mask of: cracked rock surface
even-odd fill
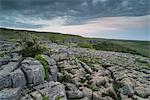
[[[2,44],[8,46],[0,46],[0,48],[13,50],[13,52],[6,54],[0,57],[0,100],[150,100],[150,58],[124,53],[104,51],[100,51],[81,48],[64,46],[51,43],[44,44],[47,48],[51,48],[54,52],[50,55],[46,54],[42,54],[41,57],[47,61],[47,73],[45,73],[45,66],[38,60],[33,57],[24,57],[18,52],[21,48],[14,43],[3,41],[1,41]],[[48,79],[45,78],[47,74]]]

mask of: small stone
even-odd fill
[[[70,83],[66,83],[65,86],[65,90],[70,91],[77,91],[77,88],[74,84]]]
[[[127,95],[120,94],[121,98],[121,100],[132,100],[130,97],[129,99]]]
[[[84,97],[83,92],[82,92],[78,90],[76,91],[68,91],[66,92],[68,99],[79,99]]]
[[[131,85],[129,84],[125,84],[121,89],[121,93],[125,95],[131,96],[135,93]]]
[[[33,100],[33,98],[28,94],[20,98],[20,100]],[[41,100],[42,100],[42,99],[41,98]]]
[[[47,81],[53,81],[53,79],[52,75],[48,74],[48,78]]]
[[[148,74],[150,74],[150,70],[144,70],[143,73]]]
[[[86,74],[86,76],[85,74],[86,80],[91,80],[92,78],[90,74]]]
[[[55,54],[50,57],[54,58],[54,60],[59,61],[67,59],[68,55],[67,53],[60,53],[56,55]]]
[[[36,98],[34,99],[37,100],[42,100],[43,98],[41,94],[37,91],[35,91],[31,93],[32,97]]]
[[[86,87],[82,87],[81,89],[84,95],[85,96],[90,100],[92,99],[92,90]]]
[[[92,96],[93,100],[106,100],[102,97],[102,93],[98,91],[95,92],[94,91]]]
[[[85,70],[87,73],[92,74],[92,69],[85,63],[80,61],[80,62],[82,66]]]
[[[59,82],[63,81],[63,74],[59,72],[57,74],[57,78]]]
[[[78,100],[92,100],[87,98],[87,97],[85,97]]]

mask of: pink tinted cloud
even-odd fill
[[[114,28],[120,29],[121,28],[138,27],[146,26],[150,23],[147,21],[150,21],[150,16],[145,16],[141,17],[109,17],[101,19],[99,18],[93,21],[90,22],[98,23],[104,27],[111,28],[109,27]]]
[[[92,20],[88,21],[85,23],[81,25],[69,25],[65,26],[67,25],[52,26],[48,26],[41,28],[37,29],[40,31],[46,31],[61,32],[65,33],[76,34],[80,35],[88,33],[94,33],[107,32],[118,31],[128,28],[137,28],[145,26],[148,26],[149,24],[148,20],[149,22],[150,20],[150,16],[148,15],[149,16],[137,17],[111,17],[103,18],[99,18]]]
[[[148,16],[136,17],[111,17],[99,18],[88,21],[86,23],[79,25],[65,25],[61,23],[63,22],[64,24],[66,20],[67,22],[67,19],[61,18],[53,20],[37,20],[33,20],[32,23],[40,23],[44,24],[46,22],[47,25],[41,28],[35,29],[33,30],[38,31],[42,31],[53,32],[57,32],[69,34],[73,34],[86,36],[88,34],[93,34],[94,36],[94,33],[106,33],[117,32],[131,28],[135,29],[136,28],[145,27],[150,26],[150,22],[149,24],[150,19],[150,15],[146,15]],[[54,23],[55,21],[55,25],[53,25]],[[29,29],[32,30],[34,29]]]

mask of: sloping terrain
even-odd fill
[[[32,31],[20,30],[16,30],[10,29],[0,28],[0,39],[3,40],[1,39],[7,40],[11,39],[18,40],[22,38],[21,36],[20,38],[20,33],[29,33],[33,34],[37,36],[42,40],[49,40],[58,44],[68,45],[73,46],[75,45],[81,47],[94,49],[99,50],[109,51],[122,52],[128,53],[141,55],[143,56],[150,57],[150,41],[140,41],[122,40],[115,40],[109,39],[91,38],[87,38],[76,35],[72,35],[56,33],[48,32],[38,32]]]
[[[0,58],[0,100],[150,100],[150,58],[132,54],[126,53],[122,53],[110,51],[105,51],[97,50],[86,48],[81,48],[76,46],[72,46],[62,45],[58,43],[54,43],[48,40],[41,40],[35,41],[35,38],[28,40],[23,41],[17,40],[13,38],[9,39],[4,38],[0,42],[0,49],[1,53]],[[23,44],[25,41],[25,45]]]

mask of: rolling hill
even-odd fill
[[[150,57],[150,41],[142,41],[124,40],[117,40],[111,39],[93,38],[86,38],[81,36],[75,35],[64,34],[51,32],[38,32],[34,31],[20,30],[8,29],[4,28],[0,28],[0,39],[3,40],[19,40],[20,37],[19,36],[20,33],[30,33],[36,35],[41,40],[51,40],[51,41],[56,43],[65,45],[69,43],[70,46],[72,42],[74,44],[75,44],[80,47],[94,49],[98,50],[111,51],[119,52],[128,53],[136,54],[148,57]]]

